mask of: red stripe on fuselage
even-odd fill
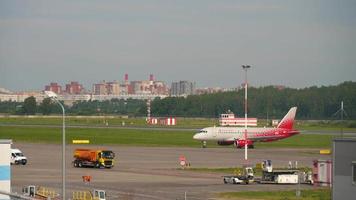
[[[273,141],[289,137],[299,133],[299,132],[295,130],[283,129],[273,129],[271,130],[265,131],[261,133],[254,133],[252,138],[250,138],[248,139],[267,141],[265,142]]]

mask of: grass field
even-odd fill
[[[201,147],[201,142],[191,139],[195,132],[193,131],[161,130],[143,130],[111,128],[66,128],[66,137],[68,144],[74,139],[89,139],[92,144],[114,144],[136,146],[167,146],[190,147]],[[17,142],[50,143],[60,143],[62,135],[62,128],[32,127],[22,127],[0,126],[0,139],[11,139]],[[330,135],[306,135],[300,134],[283,140],[266,143],[255,143],[256,148],[319,148],[330,148],[334,136]],[[208,147],[222,147],[213,142],[208,142]]]
[[[192,139],[193,132],[173,131],[138,130],[126,129],[94,128],[93,128],[66,128],[66,137],[68,144],[74,139],[89,139],[91,144],[114,144],[138,146],[194,146],[199,147],[200,143]],[[35,142],[58,143],[61,141],[62,133],[62,129],[60,128],[25,127],[0,127],[0,138],[9,138],[19,142]]]
[[[220,193],[218,196],[221,198],[229,200],[262,200],[330,200],[331,198],[331,190],[329,189],[314,189],[312,190],[301,190],[301,194],[300,197],[296,197],[296,192],[295,190],[291,191],[256,191],[236,192]]]
[[[119,116],[66,116],[66,125],[75,125],[106,126],[107,123],[109,127],[110,126],[122,126],[124,122],[124,126],[146,127],[147,125],[144,117],[132,118],[127,118]],[[337,121],[313,121],[297,120],[295,124],[295,128],[299,130],[322,130],[335,131],[339,132],[343,125],[345,131],[352,131],[356,132],[356,128],[349,127],[350,124],[356,124],[356,121],[348,120],[350,121],[345,121],[344,125]],[[0,117],[0,124],[4,124],[9,125],[9,124],[30,125],[61,125],[62,121],[61,116],[14,116],[8,117]],[[213,118],[177,118],[177,125],[171,128],[200,128],[218,125],[218,120]],[[258,126],[265,126],[267,122],[263,119],[259,119],[259,123]],[[155,125],[152,127],[160,127],[160,125]]]
[[[70,116],[66,116],[66,125],[79,125],[102,126],[106,126],[107,123],[109,127],[110,126],[127,126],[143,127],[147,126],[146,122],[144,117],[132,118],[124,118],[117,116],[99,116],[93,117],[89,116],[83,117]],[[14,117],[0,117],[0,124],[5,124],[7,125],[11,124],[26,125],[61,125],[62,121],[62,116],[37,116],[33,117],[19,116]],[[199,128],[216,125],[219,122],[215,119],[187,118],[178,118],[176,127],[181,128]],[[153,125],[153,127],[160,127],[160,125]]]

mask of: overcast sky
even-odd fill
[[[14,91],[27,90],[42,90],[46,84],[53,81],[63,85],[73,80],[78,81],[90,90],[92,84],[101,81],[122,80],[125,73],[129,74],[129,80],[147,79],[150,73],[154,74],[157,80],[162,80],[170,85],[172,81],[185,80],[195,81],[198,87],[235,87],[243,82],[244,77],[241,65],[247,64],[252,66],[248,73],[249,82],[255,86],[272,85],[283,85],[300,88],[316,85],[333,85],[346,81],[356,81],[356,1],[314,1],[310,0],[300,1],[273,1],[199,0],[115,1],[30,1],[0,0],[0,86]]]

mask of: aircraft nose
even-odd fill
[[[193,137],[193,139],[199,140],[201,138],[199,133],[196,133]]]

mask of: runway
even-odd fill
[[[107,193],[108,199],[184,199],[185,192],[188,199],[217,199],[217,194],[221,192],[268,190],[296,189],[297,185],[229,185],[223,184],[221,176],[225,174],[217,173],[197,172],[180,169],[179,156],[184,155],[191,164],[191,168],[223,168],[240,166],[245,163],[243,150],[230,147],[222,148],[190,148],[168,147],[133,147],[113,145],[98,146],[90,145],[68,145],[66,150],[67,190],[67,197],[71,197],[72,191],[79,190],[104,189]],[[28,158],[28,164],[24,166],[20,165],[13,165],[11,169],[12,173],[11,183],[13,192],[20,192],[23,185],[40,185],[55,188],[59,193],[61,188],[61,144],[32,144],[15,142],[12,147],[21,149]],[[314,159],[331,159],[330,155],[318,155],[319,149],[284,149],[270,148],[268,149],[249,149],[249,163],[254,165],[266,159],[271,159],[275,167],[284,167],[288,165],[288,161],[298,161],[299,166],[311,166]],[[76,168],[72,166],[74,148],[90,148],[109,149],[114,151],[116,155],[116,165],[111,169]],[[92,175],[91,183],[87,185],[82,182],[82,175]],[[312,188],[312,186],[302,185],[302,188]]]

